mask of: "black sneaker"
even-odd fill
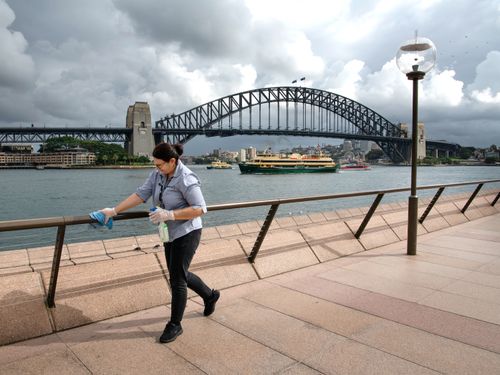
[[[210,298],[207,300],[205,302],[204,316],[208,316],[212,314],[214,312],[216,303],[218,300],[220,296],[220,292],[217,290],[212,290],[212,294]]]
[[[168,322],[159,340],[160,343],[166,343],[174,341],[177,337],[183,333],[183,331],[181,325],[170,322]]]

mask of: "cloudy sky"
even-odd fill
[[[434,41],[438,51],[437,67],[420,83],[420,120],[425,123],[428,137],[479,147],[500,143],[500,2],[496,0],[356,0],[86,0],[0,0],[0,126],[43,124],[47,126],[124,126],[127,107],[137,101],[148,101],[154,121],[171,112],[179,113],[217,98],[249,89],[290,84],[293,79],[306,76],[306,86],[332,91],[360,102],[394,122],[411,122],[411,83],[397,68],[394,57],[401,43],[411,38],[415,32]],[[241,144],[264,141],[260,138],[203,140],[199,136],[185,146],[191,155],[219,146],[229,148]],[[268,142],[294,145],[303,139],[282,137]]]

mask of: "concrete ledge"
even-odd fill
[[[49,319],[44,303],[44,293],[39,274],[31,272],[17,275],[5,276],[0,277],[0,345],[6,344],[51,333],[53,331]]]
[[[390,227],[399,239],[400,240],[407,240],[407,231],[408,211],[398,211],[400,212],[386,213],[382,214],[381,216]],[[418,235],[425,234],[427,232],[423,225],[417,222],[417,231]]]
[[[359,240],[366,250],[400,241],[396,235],[383,219],[381,215],[374,215],[369,222]],[[346,222],[353,234],[356,233],[363,220],[361,219],[353,219]]]
[[[214,288],[221,289],[253,281],[259,279],[252,266],[248,261],[246,255],[236,239],[222,239],[220,240],[213,240],[201,243],[197,251],[190,269],[204,280],[209,285]]]
[[[282,229],[268,233],[263,243],[254,265],[259,278],[263,278],[318,263],[320,263],[300,233],[290,230]],[[240,242],[247,256],[250,254],[256,239],[250,238],[242,238]]]
[[[364,250],[364,249],[344,222],[338,222],[336,223],[332,223],[317,225],[309,228],[299,229],[305,239],[319,260],[323,262],[354,253],[356,253]]]
[[[52,315],[56,331],[67,329],[92,322],[167,303],[169,299],[168,287],[162,270],[155,254],[145,254],[145,255],[72,266],[60,268],[57,290],[56,308],[49,310]],[[43,281],[47,290],[50,280],[50,271],[42,271]]]

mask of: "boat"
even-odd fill
[[[228,163],[221,161],[218,160],[211,163],[211,164],[207,166],[207,169],[232,169],[232,165]]]
[[[345,170],[349,171],[360,170],[369,170],[371,169],[370,166],[364,163],[356,162],[352,163],[350,163],[342,165],[341,165],[340,169],[344,171]]]
[[[238,165],[242,174],[279,174],[302,173],[333,173],[338,170],[338,166],[333,159],[322,154],[308,155],[303,155],[294,153],[289,155],[267,154],[258,155],[253,159],[249,161],[239,163]]]

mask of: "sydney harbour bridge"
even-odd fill
[[[214,100],[179,114],[168,115],[155,122],[155,126],[151,130],[156,144],[162,141],[186,143],[197,135],[225,137],[239,135],[293,136],[366,140],[374,141],[393,162],[401,163],[409,162],[411,150],[411,139],[404,125],[393,123],[373,110],[360,103],[343,96],[327,91],[306,87],[284,86],[256,89],[238,93]],[[118,142],[127,144],[133,141],[134,133],[132,128],[89,127],[51,128],[32,127],[0,128],[0,143],[42,143],[51,137],[70,136],[82,140],[96,140],[106,142]],[[427,151],[436,154],[440,151],[455,155],[461,146],[443,141],[426,140]]]

